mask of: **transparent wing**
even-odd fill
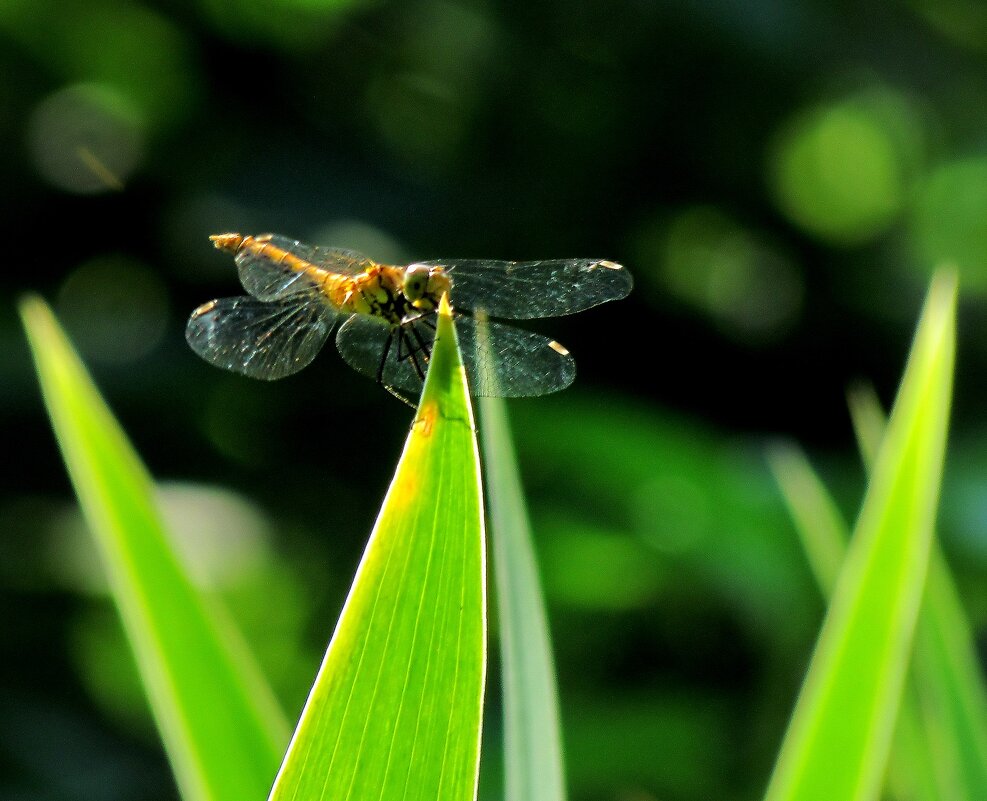
[[[319,302],[296,298],[274,302],[263,302],[247,295],[210,301],[193,311],[186,328],[186,339],[194,351],[205,360],[217,366],[255,378],[273,380],[295,373],[310,363],[326,341],[338,318],[335,312]]]
[[[388,325],[378,318],[365,315],[354,315],[339,328],[336,337],[336,345],[343,359],[355,370],[383,384],[406,392],[414,396],[420,393],[434,336],[434,330],[423,322],[397,327]]]
[[[568,259],[526,262],[471,260],[447,260],[424,262],[427,266],[443,266],[454,280],[451,301],[454,307],[465,309],[483,309],[492,316],[509,319],[529,319],[567,315],[627,296],[633,287],[632,276],[622,265],[605,260],[583,259]]]
[[[470,391],[475,396],[525,397],[547,394],[567,387],[575,378],[575,362],[564,348],[546,337],[511,326],[487,322],[481,331],[473,318],[458,316],[455,321]],[[337,346],[344,360],[357,371],[386,385],[414,394],[421,391],[435,332],[431,325],[434,317],[396,328],[389,327],[370,317],[353,316],[339,328],[336,339]]]
[[[475,396],[502,397],[519,397],[538,396],[558,391],[569,386],[575,378],[575,362],[567,350],[558,343],[542,335],[511,326],[492,322],[480,323],[469,317],[456,317],[456,328],[471,394]]]
[[[300,293],[315,293],[318,287],[316,278],[320,271],[355,276],[376,263],[356,251],[311,246],[281,235],[266,234],[254,238],[250,244],[239,249],[235,258],[242,286],[252,295],[262,300],[276,300]],[[315,271],[299,269],[300,261],[316,267]]]

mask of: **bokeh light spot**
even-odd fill
[[[885,231],[897,218],[905,201],[915,157],[916,144],[921,137],[916,117],[905,100],[889,93],[873,93],[839,103],[806,110],[796,115],[776,138],[769,157],[769,179],[778,206],[792,222],[812,235],[833,244],[851,246],[866,242]]]
[[[661,552],[672,554],[686,553],[700,546],[714,523],[709,503],[707,489],[698,485],[688,477],[670,474],[657,476],[638,489],[633,500],[633,510],[638,530],[644,532],[643,539]]]
[[[640,230],[633,243],[639,263],[656,265],[656,271],[649,276],[658,292],[668,294],[709,316],[723,332],[736,339],[753,343],[769,340],[785,332],[798,317],[804,291],[800,274],[793,263],[763,237],[749,230],[718,209],[706,206],[688,208],[670,221],[652,220]]]
[[[399,159],[425,172],[439,172],[454,167],[476,110],[482,103],[481,91],[484,86],[489,62],[494,52],[498,31],[489,17],[479,9],[443,2],[424,4],[409,21],[408,29],[393,63],[383,62],[377,76],[369,83],[366,98],[367,112],[383,144]]]
[[[465,132],[469,110],[464,105],[464,98],[457,95],[454,87],[433,76],[413,73],[381,76],[370,85],[367,101],[369,110],[383,143],[400,159],[428,171],[448,166],[454,161]]]
[[[943,262],[955,264],[961,271],[964,291],[987,292],[987,158],[975,158],[949,163],[933,171],[920,186],[916,196],[911,232],[915,258],[920,268],[930,273]]]
[[[317,229],[312,238],[312,242],[355,250],[365,254],[378,262],[392,264],[401,264],[409,260],[405,249],[395,238],[385,231],[361,220],[346,219],[335,221]]]
[[[238,494],[224,488],[179,482],[164,482],[157,485],[157,501],[173,544],[194,580],[202,587],[226,587],[248,578],[271,559],[268,544],[270,529],[267,519],[257,507]],[[89,594],[102,595],[109,591],[103,570],[80,512],[75,506],[56,519],[52,531],[51,566],[64,585]]]
[[[110,363],[129,363],[142,358],[157,346],[165,332],[168,316],[167,290],[158,275],[140,262],[122,255],[110,255],[93,260],[79,267],[68,276],[59,290],[57,308],[59,315],[79,349],[88,360]]]
[[[138,113],[150,133],[181,121],[197,104],[199,87],[187,44],[188,34],[165,17],[140,4],[98,0],[82,3],[65,3],[54,0],[34,0],[28,3],[1,3],[0,24],[5,34],[16,41],[19,48],[31,53],[48,72],[67,83],[96,83],[110,87]]]
[[[70,86],[49,96],[35,107],[28,125],[29,148],[38,172],[54,186],[67,191],[84,194],[93,194],[122,189],[130,176],[139,166],[143,157],[144,139],[138,117],[132,108],[111,87],[93,84]]]
[[[239,494],[219,487],[177,482],[158,485],[158,498],[167,529],[173,534],[194,578],[203,586],[222,586],[234,584],[242,577],[251,575],[270,559],[268,544],[271,527],[258,507]]]
[[[249,40],[259,47],[280,49],[295,54],[319,47],[333,31],[339,18],[347,11],[366,4],[366,0],[201,0],[200,7],[217,32],[239,43]]]
[[[69,14],[64,14],[64,4],[55,4],[54,15],[62,18],[59,24],[63,60],[68,75],[83,80],[94,80],[111,86],[139,111],[152,131],[169,126],[185,117],[198,101],[199,89],[183,33],[164,17],[147,8],[134,4],[80,5]]]
[[[544,566],[546,590],[551,597],[575,607],[609,609],[632,609],[647,605],[657,596],[664,581],[658,558],[640,542],[630,537],[584,525],[563,516],[539,521],[538,530],[544,534]]]
[[[983,52],[987,51],[987,6],[980,0],[910,0],[910,5],[936,30],[956,43]]]

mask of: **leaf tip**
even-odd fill
[[[770,468],[775,474],[784,473],[791,464],[796,455],[798,450],[792,441],[782,438],[775,438],[766,443],[764,450],[765,457]]]
[[[40,323],[43,319],[52,317],[51,309],[48,304],[41,296],[34,293],[27,293],[19,298],[17,306],[21,318],[25,328],[29,328]]]
[[[449,301],[448,292],[442,294],[440,301],[438,312],[440,316],[451,318],[453,314],[452,306]]]
[[[958,290],[958,269],[956,265],[951,263],[942,263],[936,269],[930,287],[929,297],[933,304],[940,307],[952,305],[955,301]]]

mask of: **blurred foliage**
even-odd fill
[[[795,224],[821,239],[838,244],[861,244],[884,232],[896,219],[907,199],[910,175],[914,172],[921,154],[921,126],[905,98],[874,89],[857,98],[850,98],[797,113],[778,137],[771,156],[771,179],[779,207]]]
[[[573,801],[754,799],[762,792],[822,613],[804,559],[761,456],[764,436],[780,433],[803,442],[848,515],[864,490],[842,394],[849,381],[866,376],[891,400],[927,276],[941,259],[958,264],[962,295],[956,405],[939,526],[969,617],[979,633],[987,620],[987,465],[982,398],[987,389],[987,343],[978,324],[987,288],[987,22],[977,1],[826,4],[823,0],[685,3],[446,0],[221,0],[68,2],[8,0],[0,5],[0,197],[11,256],[0,280],[0,424],[8,456],[0,491],[0,602],[6,610],[0,671],[0,796],[12,799],[173,799],[176,793],[133,693],[104,599],[63,568],[78,557],[65,530],[71,494],[37,396],[12,303],[26,289],[50,298],[154,475],[252,510],[262,542],[243,569],[216,584],[248,634],[291,715],[300,710],[411,420],[403,407],[328,353],[298,376],[270,386],[223,374],[196,360],[181,338],[186,314],[205,299],[238,292],[235,271],[205,238],[222,230],[275,231],[396,260],[464,255],[497,258],[603,256],[627,264],[639,281],[628,301],[534,326],[565,342],[580,364],[576,387],[559,397],[511,404],[556,645]],[[228,522],[212,531],[184,505],[190,538],[235,556],[234,518],[206,503],[205,516]],[[483,798],[497,797],[497,735],[484,737]],[[37,742],[47,743],[45,763],[31,755]]]

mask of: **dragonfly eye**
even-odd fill
[[[443,294],[448,293],[452,287],[452,282],[448,273],[442,267],[437,267],[429,271],[428,294],[434,298],[436,305]]]
[[[407,268],[405,272],[402,289],[405,296],[410,302],[414,303],[423,297],[428,286],[429,272],[429,268],[424,265],[412,265]]]

